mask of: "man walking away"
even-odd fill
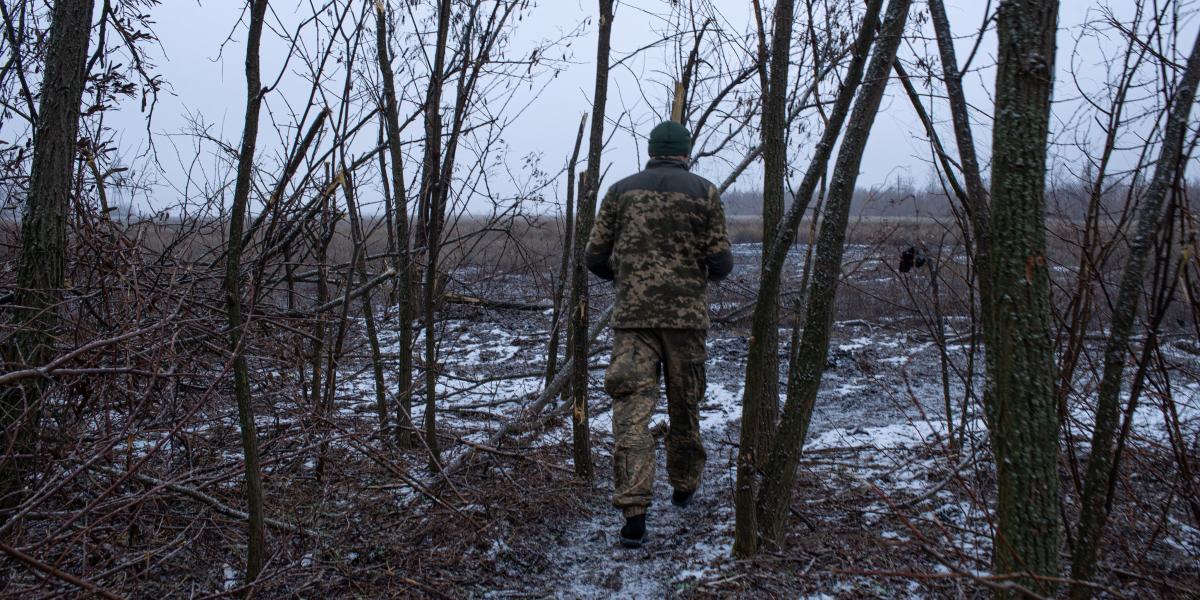
[[[665,374],[670,426],[666,439],[668,477],[673,489],[672,503],[686,507],[699,485],[706,458],[699,431],[699,406],[705,391],[706,336],[709,325],[707,282],[727,277],[733,265],[719,193],[714,184],[688,171],[692,139],[688,129],[670,120],[653,128],[649,137],[650,160],[644,170],[613,185],[605,195],[586,250],[587,269],[604,279],[614,281],[616,297],[613,319],[614,339],[611,362],[605,377],[605,389],[613,399],[615,506],[624,512],[625,522],[620,538],[626,547],[638,547],[644,542],[646,511],[651,502],[656,449],[648,425],[658,399],[660,369]]]

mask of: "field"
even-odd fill
[[[543,387],[558,227],[549,220],[495,233],[488,223],[463,220],[447,290],[455,297],[487,299],[483,305],[449,303],[436,327],[440,350],[439,433],[447,464],[471,453],[458,473],[446,480],[429,471],[421,449],[399,449],[380,434],[363,319],[349,313],[331,411],[313,410],[301,349],[281,336],[272,355],[258,356],[255,402],[276,551],[264,592],[272,595],[415,594],[490,597],[722,596],[730,593],[796,597],[866,597],[987,596],[995,480],[980,408],[982,349],[971,332],[965,256],[940,222],[912,219],[862,218],[852,225],[829,358],[795,490],[787,547],[750,562],[732,561],[732,488],[746,359],[749,309],[756,295],[760,243],[735,243],[736,272],[709,292],[715,324],[708,337],[708,384],[701,421],[709,460],[698,500],[683,511],[670,506],[661,465],[665,404],[655,414],[660,466],[647,546],[630,552],[615,543],[620,514],[608,505],[611,489],[611,404],[602,387],[611,331],[604,331],[593,346],[590,393],[597,480],[581,484],[571,475],[570,424],[561,408],[550,411],[492,447],[497,429],[521,421]],[[120,474],[139,464],[137,482],[124,484],[103,505],[138,502],[135,512],[114,514],[88,538],[108,555],[109,581],[125,581],[147,596],[238,589],[238,554],[229,519],[240,494],[238,439],[227,400],[139,407],[132,414],[113,404],[89,418],[76,443],[61,448],[63,469],[89,463],[76,454],[100,440],[115,466],[90,469],[78,493],[124,479]],[[1200,432],[1200,359],[1185,333],[1166,332],[1169,384],[1138,407],[1110,535],[1107,586],[1128,595],[1164,595],[1200,585],[1200,532],[1192,528],[1162,464],[1173,426],[1186,438]],[[1073,442],[1061,465],[1068,512],[1074,509],[1074,470],[1087,449],[1092,378],[1085,369],[1068,396],[1066,428]],[[809,249],[803,238],[788,255],[779,356],[786,370],[792,318]],[[22,539],[54,538],[80,498],[56,497],[26,517]],[[373,295],[384,361],[393,366],[398,348],[390,292]],[[916,244],[930,251],[929,267],[901,274],[895,269],[901,249]],[[208,389],[219,363],[209,363],[179,382],[197,391]],[[1069,245],[1061,241],[1054,271],[1064,289],[1074,272]],[[142,239],[172,240],[182,225],[143,225]],[[593,319],[611,300],[611,286],[592,280]],[[376,228],[368,246],[380,269],[387,250]],[[331,244],[330,263],[350,261],[348,240]],[[24,572],[10,572],[13,591],[39,585]],[[731,221],[735,239],[759,223],[740,217]],[[312,294],[312,280],[298,279],[297,295]],[[198,246],[174,251],[203,262]],[[416,398],[413,419],[422,423],[424,398]],[[388,390],[399,387],[391,367],[385,374]],[[138,564],[138,547],[155,558]],[[60,545],[63,557],[84,557]],[[1166,507],[1142,514],[1141,506]]]

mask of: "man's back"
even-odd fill
[[[587,260],[589,268],[598,275],[615,281],[617,300],[612,326],[619,328],[707,329],[709,322],[706,292],[707,281],[723,278],[733,266],[718,190],[706,179],[688,172],[686,159],[653,158],[644,170],[614,184],[605,196],[588,245]]]
[[[586,261],[590,271],[615,283],[612,357],[605,376],[605,389],[613,399],[612,411],[614,487],[613,503],[626,517],[620,535],[623,546],[639,547],[645,539],[647,509],[651,502],[655,444],[647,426],[659,398],[660,373],[666,380],[669,422],[666,440],[668,478],[673,488],[672,503],[682,508],[688,504],[701,482],[707,455],[700,436],[699,409],[706,389],[707,281],[721,279],[732,270],[732,258],[718,191],[709,181],[688,172],[691,135],[679,122],[662,122],[650,132],[647,149],[652,158],[646,169],[613,185],[606,194],[587,246]]]

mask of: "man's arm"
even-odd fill
[[[710,187],[708,202],[708,230],[704,236],[703,259],[707,272],[709,281],[719,281],[725,278],[733,269],[733,261],[730,242],[727,235],[724,211],[721,202],[719,193],[715,187]]]
[[[616,195],[611,188],[602,201],[600,210],[591,232],[585,252],[585,262],[587,269],[605,281],[613,281],[615,274],[610,265],[610,260],[615,238],[618,203]]]

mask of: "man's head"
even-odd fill
[[[690,156],[692,141],[691,133],[682,125],[673,121],[664,121],[651,130],[649,137],[648,152],[651,157],[661,157],[676,156],[685,157]]]

